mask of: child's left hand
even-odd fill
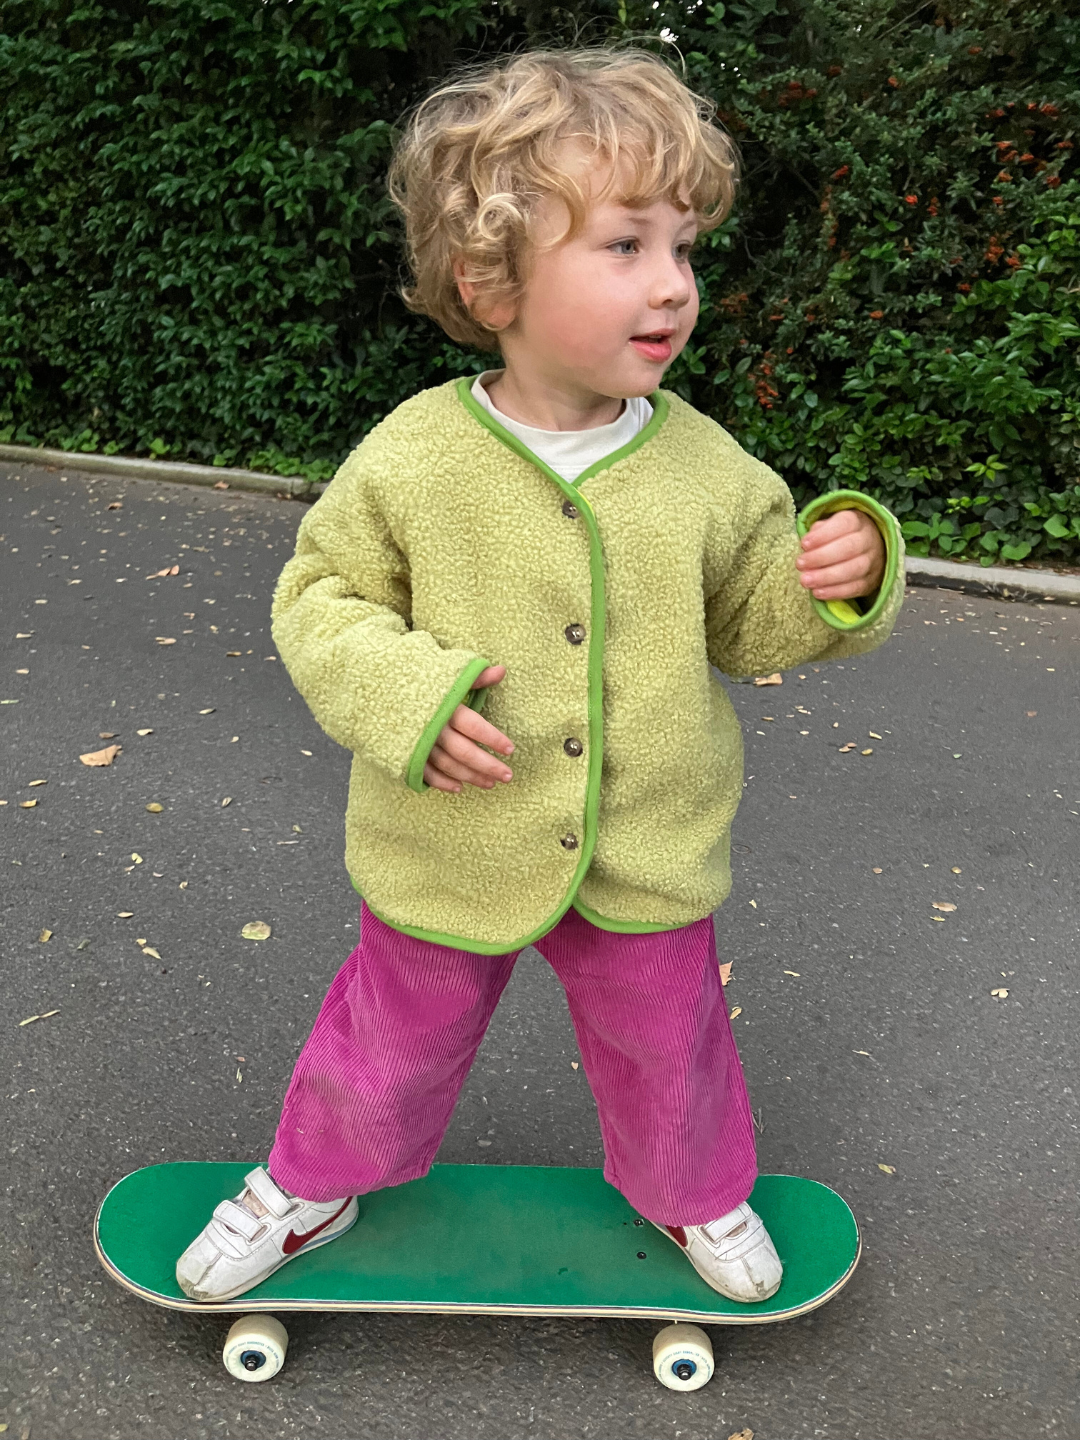
[[[845,599],[873,594],[880,586],[885,568],[885,546],[879,529],[867,513],[853,509],[838,511],[812,524],[801,540],[803,552],[796,560],[801,582],[818,600]]]

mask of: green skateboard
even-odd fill
[[[830,1188],[806,1178],[760,1175],[750,1200],[770,1232],[785,1269],[781,1288],[767,1301],[745,1304],[726,1300],[704,1282],[674,1244],[641,1218],[596,1168],[435,1164],[427,1177],[360,1197],[360,1218],[348,1233],[289,1262],[258,1286],[231,1301],[207,1303],[188,1299],[176,1284],[175,1261],[208,1220],[217,1202],[238,1194],[253,1163],[179,1162],[149,1166],[126,1176],[108,1192],[95,1219],[95,1249],[111,1278],[147,1301],[173,1309],[244,1314],[230,1329],[222,1357],[230,1373],[246,1382],[268,1379],[282,1367],[287,1343],[286,1329],[268,1312],[336,1310],[655,1318],[671,1321],[654,1341],[654,1373],[670,1389],[695,1390],[714,1372],[711,1341],[694,1321],[717,1325],[772,1323],[800,1316],[830,1300],[851,1277],[862,1249],[858,1226],[846,1203]]]

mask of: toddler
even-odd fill
[[[735,153],[706,105],[660,60],[638,51],[530,52],[474,69],[436,91],[416,110],[392,163],[391,193],[404,214],[415,282],[404,297],[459,342],[501,353],[502,367],[425,390],[393,410],[352,453],[303,520],[272,600],[272,635],[292,679],[326,733],[352,752],[345,863],[361,898],[361,941],[333,981],[291,1078],[268,1166],[252,1169],[239,1196],[221,1203],[177,1263],[178,1283],[195,1300],[230,1300],[295,1256],[337,1238],[358,1219],[357,1195],[423,1176],[432,1164],[459,1092],[519,952],[534,944],[563,982],[604,1139],[606,1178],[677,1246],[712,1288],[736,1302],[764,1300],[780,1286],[782,1263],[749,1198],[758,1172],[749,1104],[718,974],[711,915],[730,891],[729,834],[743,784],[741,728],[713,667],[735,678],[868,652],[887,638],[903,599],[903,543],[892,515],[854,491],[819,496],[797,520],[788,487],[715,423],[659,383],[688,341],[699,309],[690,255],[698,235],[724,221],[734,197]]]

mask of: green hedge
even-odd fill
[[[400,238],[383,179],[394,127],[405,108],[458,61],[527,44],[673,37],[693,87],[714,97],[743,151],[745,180],[734,217],[700,246],[701,322],[668,381],[786,476],[800,502],[837,485],[864,489],[900,513],[911,548],[985,559],[1080,562],[1080,192],[1074,143],[1080,104],[1080,7],[1075,0],[968,0],[964,8],[864,0],[751,0],[725,5],[614,0],[540,7],[539,0],[317,0],[241,4],[236,0],[155,0],[138,5],[5,0],[0,26],[0,440],[234,464],[322,478],[387,410],[420,387],[485,364],[400,304]]]

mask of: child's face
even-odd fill
[[[686,345],[698,315],[699,299],[688,254],[698,231],[693,211],[680,209],[665,198],[634,209],[612,199],[591,200],[582,232],[548,250],[542,244],[565,229],[567,214],[563,201],[547,196],[537,211],[537,244],[528,258],[525,289],[516,306],[503,312],[514,316],[499,338],[508,364],[526,365],[536,375],[565,390],[621,398],[646,395],[656,389],[666,369]],[[591,173],[593,191],[601,176]]]

